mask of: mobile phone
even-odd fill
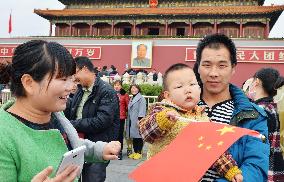
[[[80,177],[80,173],[81,174],[84,162],[84,154],[86,150],[86,146],[81,146],[77,148],[67,152],[64,154],[60,163],[60,164],[57,169],[56,174],[57,175],[64,171],[64,169],[70,165],[72,165],[79,166],[80,168],[79,173],[78,171],[77,177]]]

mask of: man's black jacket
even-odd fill
[[[77,110],[83,95],[82,87],[79,87],[73,98],[69,100],[66,110],[64,111],[65,115],[71,122],[77,131],[85,134],[85,138],[94,141],[103,141],[107,142],[117,140],[118,136],[119,126],[120,122],[119,117],[119,102],[118,97],[114,89],[107,83],[103,81],[97,76],[92,91],[85,103],[83,107],[82,115],[82,119],[76,120],[76,116]]]

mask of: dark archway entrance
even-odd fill
[[[131,35],[131,28],[129,27],[127,27],[123,29],[123,35]]]
[[[148,31],[148,35],[159,35],[159,28],[149,28]]]
[[[185,36],[185,28],[177,28],[177,30],[176,35],[179,36]]]

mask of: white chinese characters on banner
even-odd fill
[[[101,59],[101,47],[83,47],[75,46],[65,46],[73,57],[84,56],[85,56],[91,59]],[[0,45],[0,57],[3,57],[8,58],[13,56],[14,50],[15,49],[17,45]]]
[[[247,47],[238,47],[237,50],[236,55],[238,62],[242,62],[261,63],[284,63],[284,47],[259,47],[255,48]],[[195,61],[196,59],[196,47],[192,46],[193,47],[186,48],[186,56],[185,61]]]

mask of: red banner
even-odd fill
[[[87,57],[91,59],[101,59],[101,47],[88,47],[70,46],[65,46],[71,54],[74,57],[83,56]],[[4,57],[8,58],[13,56],[14,49],[18,46],[16,45],[0,45],[0,57]]]
[[[284,47],[238,47],[237,50],[237,58],[238,62],[257,63],[284,63]],[[192,46],[193,47],[186,48],[186,56],[185,61],[195,61],[196,59],[196,55],[195,50],[196,52],[196,47]]]

